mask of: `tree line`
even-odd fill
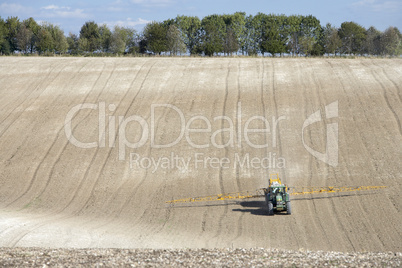
[[[160,22],[149,22],[140,33],[131,28],[116,26],[111,30],[106,24],[100,25],[93,21],[86,22],[81,28],[79,34],[70,33],[67,37],[59,26],[49,23],[38,24],[32,17],[22,21],[17,17],[0,18],[0,53],[7,55],[16,53],[29,54],[62,54],[81,55],[110,53],[115,54],[196,55],[203,55],[207,56],[240,54],[245,55],[263,55],[280,56],[285,55],[320,56],[325,54],[332,55],[361,55],[396,56],[402,54],[402,33],[395,27],[389,27],[383,32],[378,30],[373,26],[367,29],[354,22],[343,22],[339,28],[329,24],[322,26],[317,18],[313,16],[294,15],[290,16],[259,13],[253,16],[240,11],[233,14],[210,15],[200,19],[195,16],[180,16]]]

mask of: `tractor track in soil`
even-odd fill
[[[127,248],[249,248],[254,247],[340,251],[402,251],[401,181],[402,173],[399,161],[402,152],[401,115],[402,61],[398,59],[369,59],[205,58],[62,58],[13,58],[3,57],[0,66],[0,90],[2,107],[0,114],[0,247],[39,247],[62,248],[76,247]],[[204,148],[192,148],[184,137],[171,148],[152,148],[150,138],[139,148],[125,148],[126,160],[119,160],[119,116],[126,118],[137,114],[150,124],[152,104],[170,104],[181,110],[186,121],[195,116],[204,116],[211,121],[211,133],[189,133],[192,142],[210,145]],[[292,200],[292,215],[266,216],[261,199],[203,204],[185,204],[165,205],[166,200],[256,189],[266,187],[270,173],[279,173],[283,181],[294,186],[317,186],[386,185],[385,190],[362,193],[324,194],[319,197],[305,196]],[[105,102],[107,119],[105,136],[106,146],[88,149],[77,148],[68,141],[64,133],[64,120],[70,109],[79,104]],[[307,152],[301,139],[303,122],[318,109],[325,119],[324,106],[338,100],[339,118],[310,125],[304,134],[307,145],[322,153],[326,145],[326,123],[339,123],[339,164],[335,167],[328,166]],[[192,162],[188,171],[177,166],[155,170],[130,167],[130,152],[147,158],[170,157],[172,152],[181,157],[195,161],[195,152],[207,157],[229,158],[229,168],[197,167]],[[269,133],[249,133],[250,140],[258,144],[269,144],[266,148],[253,148],[247,143],[243,132],[239,143],[237,133],[250,117],[262,115],[272,124],[271,118],[287,117],[278,124],[275,148],[272,142],[272,125]],[[79,112],[72,124],[73,134],[86,142],[98,141],[98,110],[87,109]],[[180,120],[176,111],[165,109],[155,115],[156,143],[167,144],[177,137]],[[285,167],[265,169],[234,165],[236,155],[262,158],[272,153],[287,160]],[[233,119],[234,145],[216,149],[211,141],[212,133],[230,126],[224,117]],[[133,121],[127,129],[128,140],[134,143],[141,133],[141,127]],[[226,144],[230,137],[228,131],[215,135],[217,144]],[[192,128],[206,128],[202,121],[193,121]],[[250,124],[250,128],[263,126],[260,121]],[[116,135],[112,140],[108,132],[112,127]],[[116,106],[112,112],[107,109],[109,103]],[[241,113],[242,121],[236,121]]]

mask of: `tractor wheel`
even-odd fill
[[[289,202],[288,201],[286,205],[287,209],[287,214],[290,215],[291,215],[291,203]]]
[[[274,211],[272,202],[268,202],[268,215],[274,215]]]

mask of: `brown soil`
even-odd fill
[[[253,59],[231,58],[217,59],[195,58],[35,58],[1,57],[0,65],[0,247],[101,248],[272,248],[296,250],[300,249],[349,252],[368,251],[402,251],[401,153],[402,149],[401,115],[402,61],[397,59]],[[193,116],[203,116],[211,121],[211,131],[207,133],[190,133],[191,142],[210,147],[197,149],[190,145],[185,136],[175,145],[169,148],[151,147],[151,133],[140,148],[123,148],[127,159],[119,161],[119,136],[115,137],[116,147],[111,146],[109,128],[118,133],[118,117],[140,116],[151,126],[151,104],[171,104],[182,111],[187,124]],[[167,200],[257,189],[267,186],[269,173],[279,173],[282,180],[291,186],[339,186],[386,185],[386,190],[298,196],[292,199],[292,215],[267,216],[262,199],[238,201],[166,205]],[[339,117],[320,121],[306,128],[304,136],[307,145],[323,153],[326,148],[326,124],[339,123],[339,164],[335,167],[326,164],[308,153],[302,142],[303,122],[318,109],[325,118],[325,106],[336,101],[339,106]],[[72,120],[73,135],[82,142],[99,142],[98,117],[103,101],[106,106],[106,118],[115,117],[115,125],[106,119],[105,145],[87,149],[75,147],[67,138],[65,132],[65,117],[74,106],[84,103],[96,104],[98,109],[82,109]],[[169,144],[180,135],[180,118],[175,110],[156,108],[155,117],[155,144]],[[179,165],[155,169],[130,166],[130,152],[134,156],[151,159],[191,158],[187,169]],[[243,130],[241,138],[237,134],[237,128],[243,129],[251,116],[265,116],[270,124],[270,133],[248,133],[252,144],[268,144],[267,148],[256,149],[248,144]],[[255,165],[234,166],[237,157],[264,158],[271,154],[271,169]],[[195,156],[226,158],[230,161],[228,168],[195,162]],[[139,123],[131,122],[126,127],[127,139],[133,143],[140,140],[142,132]],[[233,146],[217,147],[230,141],[229,131],[212,135],[216,131],[231,127],[235,130]],[[207,123],[195,119],[190,128],[207,128]],[[263,128],[262,120],[253,120],[248,128]],[[273,130],[272,117],[276,118],[287,117],[278,123],[278,130]],[[233,120],[233,127],[223,118],[214,118],[223,115]],[[278,165],[282,158],[285,166]],[[150,161],[143,160],[144,167]],[[236,120],[241,113],[242,121]]]

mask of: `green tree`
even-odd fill
[[[167,44],[167,48],[171,55],[173,55],[182,54],[186,52],[186,46],[183,39],[183,36],[179,29],[175,24],[171,24],[168,29],[167,34],[167,40],[166,38]]]
[[[56,53],[64,53],[66,52],[68,48],[68,44],[63,30],[61,30],[58,26],[54,26],[52,33],[55,43],[55,48],[54,48]]]
[[[52,52],[54,49],[54,42],[53,38],[51,34],[46,27],[42,27],[39,31],[38,33],[38,37],[36,42],[36,46],[39,52],[41,53],[48,52]]]
[[[17,37],[18,31],[20,24],[19,18],[17,17],[8,17],[6,21],[5,22],[6,30],[7,36],[6,34],[6,39],[8,43],[11,53],[14,53],[14,51],[18,50],[18,46]]]
[[[310,54],[313,56],[323,56],[325,52],[324,49],[323,43],[319,41],[315,43],[312,50]]]
[[[197,17],[181,16],[177,16],[175,21],[177,25],[183,36],[183,40],[188,49],[191,55],[192,54],[196,54],[197,52],[198,47],[200,47],[200,41],[201,23],[200,19]]]
[[[363,54],[364,52],[364,44],[366,37],[366,32],[365,28],[361,26],[354,22],[345,22],[341,24],[341,28],[339,30],[339,35],[342,41],[342,51],[343,53],[352,54]]]
[[[216,53],[223,52],[225,35],[226,35],[226,26],[224,21],[223,16],[217,15],[211,15],[203,18],[201,23],[202,27],[202,44],[203,52],[208,56],[212,56]]]
[[[337,28],[332,26],[329,22],[324,28],[323,30],[324,46],[325,53],[329,54],[333,54],[336,55],[336,53],[340,51],[338,50],[341,48],[342,42],[339,36]]]
[[[10,49],[9,44],[6,38],[7,36],[7,29],[5,23],[5,22],[0,16],[0,53],[3,54],[8,54],[10,53]]]
[[[300,36],[302,36],[302,32],[301,28],[302,22],[302,16],[298,15],[293,15],[288,17],[287,17],[285,21],[285,32],[287,35],[289,40],[287,45],[288,47],[289,52],[293,54],[293,56],[299,53],[300,49],[299,40]]]
[[[30,53],[33,53],[35,50],[35,44],[37,39],[38,33],[41,27],[40,26],[32,17],[29,18],[23,21],[23,23],[26,27],[26,28],[32,32],[32,35],[30,39],[29,49]]]
[[[324,32],[324,28],[320,25],[316,38],[316,42],[315,42],[312,50],[311,53],[312,56],[323,56],[325,53],[325,48],[324,50],[325,44],[325,39]]]
[[[401,34],[399,30],[395,27],[391,26],[384,31],[381,36],[381,44],[383,53],[391,56],[400,55],[401,51],[400,52],[401,44]]]
[[[112,34],[111,30],[110,30],[106,24],[102,24],[104,25],[99,26],[99,47],[101,51],[106,52],[110,51],[111,42]]]
[[[98,24],[97,24],[93,21],[88,21],[81,27],[80,34],[80,39],[83,38],[87,39],[87,50],[85,51],[92,52],[93,52],[99,49],[101,44],[100,33]]]
[[[227,15],[223,15],[223,19],[225,23],[226,27],[225,43],[224,47],[225,53],[231,54],[238,51],[240,48],[244,49],[246,41],[246,13],[242,12],[235,12],[237,13]]]
[[[148,53],[147,52],[147,45],[148,47],[147,40],[143,37],[145,36],[140,36],[138,44],[139,49],[139,53],[144,54]]]
[[[313,50],[314,46],[316,43],[315,39],[313,37],[306,35],[302,35],[299,40],[300,46],[300,52],[304,54],[305,56],[309,56]]]
[[[29,29],[27,28],[25,24],[24,25],[23,23],[19,25],[19,28],[16,36],[17,44],[19,50],[24,53],[28,53],[31,49],[31,41],[33,37],[33,32]]]
[[[138,41],[138,34],[136,30],[132,28],[127,28],[129,27],[125,28],[124,34],[126,47],[126,51],[129,53],[133,53],[138,51],[139,50]]]
[[[68,44],[68,50],[70,53],[71,54],[75,55],[79,53],[79,37],[77,35],[70,32],[68,38],[67,36],[66,40]]]
[[[230,55],[231,55],[239,50],[239,44],[238,39],[234,31],[231,27],[227,27],[227,31],[225,36],[224,45],[224,52]]]
[[[285,17],[281,15],[279,16],[272,14],[265,16],[263,21],[262,36],[261,49],[261,53],[269,52],[273,56],[286,52],[286,43],[287,37],[284,33],[283,29],[284,21]]]
[[[167,29],[164,27],[163,23],[157,22],[151,22],[146,25],[144,29],[144,33],[143,34],[147,44],[147,50],[160,55],[162,52],[167,51],[166,40],[167,33]]]
[[[172,25],[176,25],[176,20],[174,19],[168,19],[166,20],[165,20],[162,22],[164,27],[167,29]]]
[[[47,30],[47,32],[51,34],[52,40],[53,40],[52,45],[49,51],[56,53],[64,53],[66,52],[68,48],[68,44],[63,30],[58,26],[50,23],[42,23],[42,28]]]
[[[90,44],[87,38],[79,38],[78,43],[78,49],[80,53],[86,52],[90,51]]]
[[[261,47],[263,40],[263,32],[264,22],[266,19],[267,15],[262,13],[258,13],[258,14],[254,16],[249,15],[251,16],[246,17],[246,36],[247,36],[244,49],[247,53],[249,55],[255,55],[259,53],[261,49]]]
[[[306,55],[311,55],[314,49],[316,50],[316,53],[318,53],[320,49],[317,48],[320,46],[319,42],[321,38],[322,32],[322,28],[320,24],[320,21],[315,17],[311,15],[307,15],[309,16],[302,16],[301,27],[300,26],[302,39],[301,45],[301,49],[302,53]]]
[[[136,47],[136,31],[133,29],[124,27],[116,26],[115,27],[111,36],[110,43],[110,51],[114,53],[121,54],[127,52],[132,52],[137,50],[133,48]]]
[[[381,32],[374,27],[372,25],[366,32],[366,39],[364,43],[364,52],[370,55],[379,55],[382,53],[381,48]]]
[[[115,29],[112,34],[110,40],[110,44],[109,48],[112,53],[119,54],[123,54],[125,51],[125,43],[121,34],[120,31]]]

